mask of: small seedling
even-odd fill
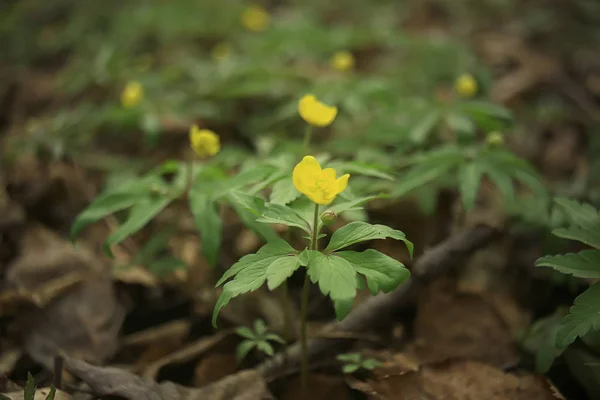
[[[35,400],[36,389],[35,380],[31,374],[32,373],[28,373],[27,380],[24,388],[23,399],[26,400]],[[44,400],[54,400],[55,396],[56,388],[52,385],[48,394]],[[10,397],[0,394],[0,400],[10,400]]]
[[[381,362],[373,358],[368,358],[364,359],[360,353],[348,353],[344,354],[341,354],[336,357],[336,359],[344,363],[342,371],[347,374],[351,374],[361,369],[369,370],[370,371],[381,366],[382,364]]]
[[[285,344],[285,341],[278,335],[273,333],[269,333],[266,327],[265,322],[261,319],[256,319],[253,325],[253,330],[244,326],[236,328],[236,333],[245,339],[237,345],[236,353],[236,357],[239,363],[248,355],[251,350],[256,349],[269,356],[274,356],[274,348],[270,342],[276,342],[281,344]]]

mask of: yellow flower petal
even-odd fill
[[[254,32],[259,32],[265,30],[269,24],[270,20],[270,15],[262,6],[254,5],[247,8],[242,14],[241,21],[242,19],[242,25],[248,30]]]
[[[478,90],[478,86],[477,82],[474,77],[468,74],[464,74],[459,76],[455,82],[455,89],[460,96],[468,98],[468,97],[472,97],[476,94]]]
[[[317,160],[311,156],[305,156],[301,162],[296,165],[293,171],[293,184],[298,191],[305,195],[312,201],[318,204],[326,205],[331,203],[339,193],[344,190],[347,186],[349,175],[347,174],[336,180],[336,171],[330,167],[323,170]]]
[[[344,191],[347,187],[350,175],[351,174],[345,174],[339,178],[335,181],[336,189],[337,194],[338,194]]]
[[[314,126],[321,127],[325,127],[331,124],[336,117],[338,109],[334,106],[329,106],[317,100],[315,96],[311,94],[307,94],[301,98],[298,104],[298,111],[301,117],[308,123]]]
[[[232,45],[226,42],[221,42],[214,46],[211,51],[211,55],[214,60],[218,61],[222,61],[226,60],[230,58],[232,53]]]
[[[190,129],[189,136],[190,144],[192,148],[199,156],[204,157],[212,156],[216,154],[220,151],[220,140],[218,135],[211,130],[203,129],[199,129],[197,125],[193,125]]]
[[[138,81],[132,81],[127,83],[123,90],[121,94],[121,104],[126,108],[131,108],[137,106],[143,98],[143,86]]]
[[[330,61],[330,65],[335,69],[342,72],[348,71],[352,69],[355,65],[355,61],[354,57],[352,53],[348,51],[337,51],[332,57]]]

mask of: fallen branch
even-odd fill
[[[372,329],[374,325],[387,320],[400,305],[405,304],[416,287],[443,275],[448,272],[467,256],[487,245],[498,233],[494,228],[479,226],[458,233],[424,253],[416,262],[413,269],[411,278],[396,290],[387,294],[381,294],[368,299],[349,314],[343,321],[331,323],[323,329],[327,332],[362,332]],[[257,370],[266,378],[283,373],[284,368],[296,367],[301,357],[300,343],[295,343],[279,354],[257,366]],[[309,348],[310,358],[337,350],[348,344],[348,340],[336,340],[316,338],[309,341]]]

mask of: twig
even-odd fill
[[[392,313],[401,305],[406,303],[411,297],[414,290],[420,285],[441,276],[449,271],[467,256],[485,246],[497,236],[498,231],[490,227],[478,226],[458,233],[431,249],[418,259],[413,269],[411,278],[396,290],[387,294],[382,294],[368,299],[349,314],[343,321],[330,323],[323,330],[327,332],[363,332],[370,329],[381,321],[387,321]],[[283,360],[287,357],[287,365],[291,368],[301,360],[301,350],[299,342],[289,347],[283,352],[257,366],[257,370],[266,377],[276,374],[281,374],[284,365]],[[349,340],[311,339],[308,348],[311,357],[338,350],[345,345],[349,344]]]

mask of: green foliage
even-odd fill
[[[562,310],[558,310],[555,314],[540,319],[536,321],[526,330],[520,336],[521,344],[525,350],[535,354],[535,365],[536,371],[543,374],[548,372],[554,361],[558,357],[563,353],[564,349],[557,347],[556,342],[557,334],[561,327],[561,322],[565,314]]]
[[[247,327],[239,327],[236,329],[236,333],[245,339],[238,344],[236,351],[236,357],[239,363],[254,349],[256,349],[270,357],[274,355],[274,350],[273,345],[269,342],[275,342],[281,344],[287,343],[278,335],[273,333],[269,333],[263,320],[261,319],[254,320],[253,330]]]
[[[347,374],[351,374],[361,369],[370,371],[375,369],[383,365],[381,362],[373,358],[363,358],[362,354],[358,353],[348,353],[344,354],[340,354],[335,358],[343,363],[342,371]]]
[[[28,371],[26,384],[24,390],[23,396],[24,400],[34,400],[37,388],[36,387],[35,380],[32,375]],[[48,394],[45,400],[54,400],[56,391],[54,385],[52,385]],[[1,395],[4,397],[8,399],[8,397]]]
[[[559,197],[555,202],[563,210],[569,221],[569,227],[556,229],[552,233],[559,237],[576,240],[595,248],[594,250],[584,250],[578,253],[542,257],[536,261],[536,266],[545,267],[550,267],[558,271],[578,277],[596,279],[600,277],[600,244],[598,237],[600,230],[600,218],[597,210],[586,204],[582,204],[575,201]],[[600,306],[600,284],[595,283],[576,298],[568,314],[561,322],[561,326],[556,335],[556,347],[565,348],[578,337],[582,337],[591,330],[600,330],[600,317],[597,311]]]

